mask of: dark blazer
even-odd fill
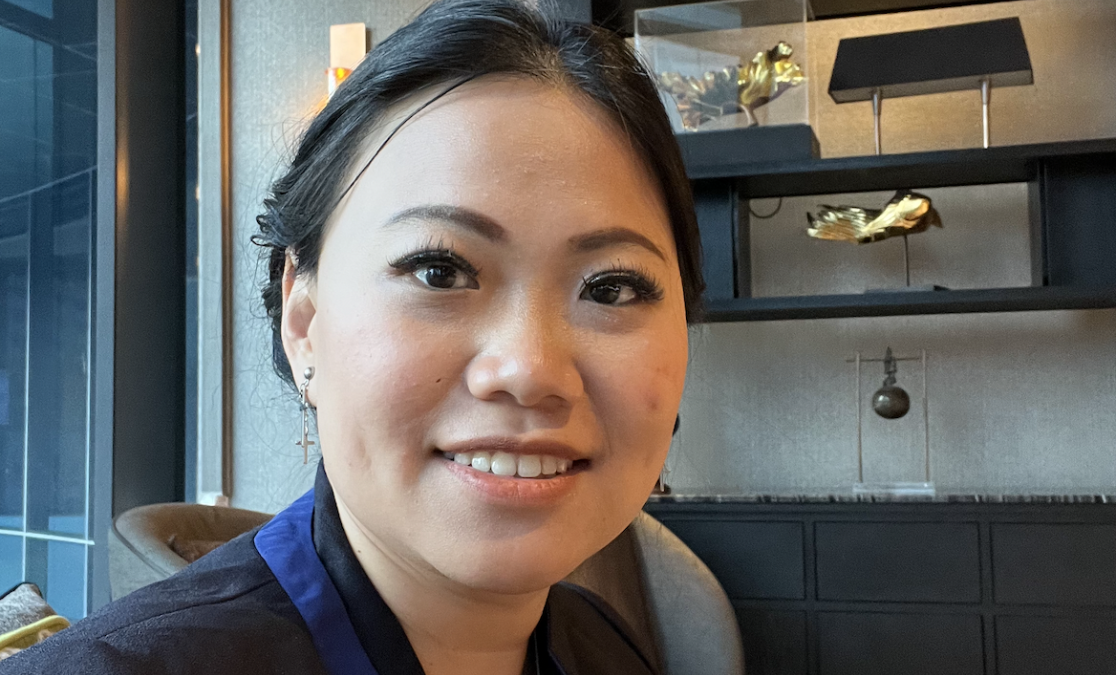
[[[308,515],[312,504],[312,544],[305,545],[327,574],[321,576],[343,604],[326,631],[309,608],[313,630],[284,586],[291,587],[282,570],[277,573],[260,552],[260,530],[274,526],[295,511],[298,502],[267,525],[240,536],[167,579],[134,592],[32,648],[0,662],[0,674],[32,674],[147,675],[151,674],[244,675],[264,674],[345,675],[335,652],[323,658],[318,649],[336,650],[328,645],[336,634],[356,635],[344,648],[378,675],[422,675],[423,671],[399,623],[362,570],[344,536],[332,492],[323,470],[319,470],[314,490],[301,500]],[[553,587],[532,643],[538,644],[540,671],[546,675],[653,675],[652,661],[636,647],[630,631],[600,598],[581,588],[564,583]],[[524,673],[535,673],[535,653],[530,651]],[[272,541],[291,542],[295,537],[272,537]]]

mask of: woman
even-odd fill
[[[622,41],[587,27],[563,24],[512,0],[453,0],[436,4],[376,48],[311,124],[286,175],[277,182],[258,223],[271,268],[263,299],[273,321],[276,367],[316,412],[322,458],[315,489],[262,528],[219,549],[175,577],[134,594],[10,662],[18,672],[376,673],[390,675],[644,674],[653,668],[600,599],[558,582],[619,534],[637,514],[660,474],[676,419],[687,363],[687,323],[697,316],[702,288],[696,223],[681,159],[653,84]]]

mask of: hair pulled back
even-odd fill
[[[316,272],[325,223],[346,190],[365,141],[391,107],[432,86],[449,87],[488,74],[508,74],[551,81],[581,93],[599,105],[622,129],[658,184],[668,211],[679,263],[688,323],[696,321],[701,313],[702,276],[700,243],[689,182],[667,117],[653,83],[633,52],[620,38],[604,29],[558,20],[552,10],[534,8],[517,0],[439,0],[374,48],[338,90],[302,135],[289,169],[274,183],[257,220],[259,230],[252,240],[264,248],[270,274],[261,294],[272,326],[273,364],[281,378],[291,382],[291,372],[281,343],[282,281],[287,250],[296,254],[298,275]]]

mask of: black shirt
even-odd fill
[[[175,575],[130,594],[32,648],[0,662],[0,673],[88,673],[92,675],[123,675],[157,673],[201,675],[240,675],[267,674],[331,675],[319,657],[306,622],[254,545],[255,529],[231,541]],[[651,675],[655,672],[629,636],[631,632],[600,598],[578,587],[563,583],[553,586],[532,642],[538,645],[540,669],[546,675]],[[338,593],[362,648],[379,675],[423,675],[422,669],[399,622],[364,573],[344,536],[333,494],[323,470],[319,469],[313,499],[313,546]],[[529,650],[525,673],[533,673],[535,654]]]

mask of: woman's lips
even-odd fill
[[[476,494],[486,503],[502,506],[537,507],[552,505],[567,496],[576,486],[582,475],[583,471],[575,471],[545,479],[537,479],[500,476],[490,473],[484,473],[448,460],[443,460],[442,463],[454,477],[461,481],[468,489]]]
[[[508,477],[517,476],[521,478],[540,479],[548,479],[568,472],[576,463],[571,460],[558,458],[550,455],[517,455],[502,451],[492,453],[484,451],[457,453],[443,452],[444,457],[464,466],[469,466],[482,473],[491,473],[495,475]]]
[[[536,455],[546,456],[573,461],[590,458],[568,444],[557,441],[540,439],[532,440],[525,440],[513,437],[488,436],[447,443],[440,446],[439,451],[455,454],[486,452],[492,455],[502,452],[518,456]]]
[[[478,493],[482,500],[494,505],[527,507],[544,506],[557,502],[574,489],[582,473],[588,469],[590,463],[588,459],[573,460],[556,458],[552,455],[517,455],[503,451],[492,452],[478,450],[466,453],[437,452],[442,464],[469,489]]]

